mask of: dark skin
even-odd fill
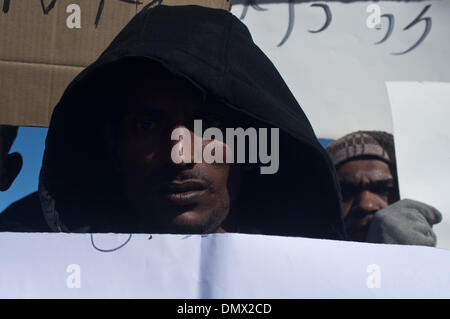
[[[241,178],[241,167],[234,164],[204,163],[194,163],[193,156],[194,140],[201,140],[201,144],[204,148],[212,140],[205,140],[193,133],[194,119],[203,119],[203,130],[210,126],[221,128],[232,124],[232,118],[228,112],[208,107],[201,92],[186,80],[167,73],[158,76],[158,81],[143,80],[132,83],[122,93],[122,115],[117,138],[109,138],[109,154],[122,182],[125,195],[138,217],[139,231],[148,232],[197,234],[232,231],[236,230],[234,205]],[[187,158],[186,143],[181,139],[171,141],[171,133],[176,128],[185,128],[189,130],[191,141],[191,159]],[[171,156],[173,146],[177,150],[184,160],[178,164],[174,163]]]
[[[15,179],[18,175],[22,167],[23,161],[21,155],[18,153],[13,153],[9,154],[10,149],[15,138],[17,128],[0,125],[0,191],[5,191],[9,189]],[[10,132],[15,129],[15,133]]]
[[[362,159],[360,160],[352,160],[340,165],[337,169],[338,178],[341,186],[343,198],[342,205],[344,223],[350,240],[363,242],[366,241],[367,234],[370,223],[375,213],[394,202],[394,180],[390,169],[387,163],[383,161],[374,159]]]

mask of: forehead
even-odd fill
[[[209,115],[225,120],[227,123],[236,121],[240,125],[247,125],[254,122],[242,114],[234,111],[228,107],[214,99],[208,98],[204,91],[195,85],[190,80],[172,73],[160,64],[155,62],[150,62],[139,59],[132,59],[115,68],[109,70],[104,77],[109,78],[106,82],[113,81],[111,87],[107,86],[104,94],[108,97],[107,102],[119,107],[121,114],[140,113],[144,113],[158,114],[167,118],[187,118],[191,117],[202,118]],[[120,77],[119,83],[115,80]]]
[[[123,81],[122,87],[120,91],[120,102],[128,108],[143,110],[147,109],[157,109],[169,111],[180,108],[185,109],[200,109],[204,98],[202,91],[186,79],[175,75],[164,69],[160,68],[152,68],[144,67],[143,69],[131,74],[127,74],[126,81]]]
[[[345,163],[340,166],[337,170],[337,174],[340,180],[344,180],[353,182],[358,183],[365,181],[376,181],[381,180],[392,179],[392,175],[390,171],[389,165],[385,162],[380,160],[372,159],[364,159],[360,160],[353,160]]]

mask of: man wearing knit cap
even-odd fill
[[[393,135],[388,133],[376,131],[358,131],[347,135],[329,144],[326,148],[330,155],[335,166],[341,188],[343,217],[349,239],[355,241],[394,244],[402,244],[436,246],[436,236],[432,230],[432,225],[441,222],[441,214],[434,208],[423,203],[407,199],[399,200],[399,194]]]

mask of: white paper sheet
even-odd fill
[[[382,245],[323,240],[253,235],[219,234],[206,236],[162,235],[133,235],[97,234],[93,236],[94,244],[98,249],[112,249],[126,243],[123,247],[112,252],[101,252],[93,247],[90,234],[42,234],[0,233],[0,298],[450,298],[450,292],[450,251],[435,248],[410,246]]]
[[[387,18],[381,18],[381,30],[367,27],[367,21],[371,13],[367,13],[367,6],[375,4],[369,1],[345,3],[320,1],[319,3],[328,5],[332,18],[328,28],[319,33],[312,33],[308,30],[316,30],[323,26],[326,20],[325,10],[308,2],[295,2],[293,13],[295,19],[291,35],[282,46],[278,47],[288,28],[289,16],[289,6],[288,2],[267,4],[256,1],[265,11],[259,11],[249,6],[245,17],[242,21],[247,25],[255,41],[274,63],[278,69],[309,118],[318,136],[324,138],[338,138],[348,133],[359,130],[380,130],[392,132],[392,119],[384,83],[393,80],[422,81],[450,81],[450,43],[448,39],[450,23],[450,1],[377,1],[381,15],[388,14],[393,16],[393,30],[391,36],[383,43],[374,45],[386,35],[388,24]],[[409,53],[402,55],[393,55],[411,47],[425,33],[426,23],[424,19],[406,30],[403,29],[413,22],[428,5],[432,5],[423,14],[422,19],[430,18],[430,31],[421,44]],[[234,5],[231,12],[240,18],[244,5]]]
[[[387,87],[390,99],[394,124],[394,135],[401,197],[419,200],[434,206],[439,209],[443,216],[442,222],[433,228],[438,238],[438,247],[450,249],[450,102],[450,83],[430,82],[387,82]]]

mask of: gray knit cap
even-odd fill
[[[367,156],[376,157],[391,164],[391,160],[387,152],[373,137],[361,131],[348,134],[337,140],[332,142],[326,146],[326,150],[328,151],[335,166],[352,159]]]

